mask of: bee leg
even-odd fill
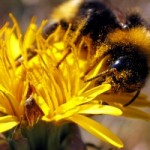
[[[141,90],[137,91],[133,98],[128,102],[122,106],[127,107],[128,106],[135,101],[135,99],[139,96],[140,92],[140,91]]]
[[[58,69],[61,64],[71,52],[71,49],[68,49],[67,51],[61,59],[56,65],[56,69],[57,67]]]
[[[27,60],[31,60],[36,54],[37,56],[37,52],[32,50],[33,49],[27,49]],[[16,67],[18,67],[22,64],[23,60],[23,59],[22,55],[20,55],[15,59],[15,63]]]

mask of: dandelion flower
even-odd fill
[[[11,28],[7,23],[0,31],[0,41],[1,45],[0,58],[1,72],[0,97],[4,100],[0,102],[0,110],[1,114],[0,119],[0,132],[4,132],[9,130],[20,124],[28,124],[28,126],[33,127],[34,125],[41,116],[43,121],[55,123],[73,122],[81,126],[98,137],[118,147],[122,147],[122,142],[113,134],[107,129],[88,117],[87,115],[99,114],[122,115],[120,109],[110,106],[104,106],[95,98],[102,93],[110,89],[110,85],[106,84],[91,88],[89,83],[84,83],[81,79],[81,75],[85,62],[81,60],[72,51],[67,61],[63,61],[59,68],[56,65],[63,55],[64,41],[58,43],[48,42],[42,36],[41,32],[42,26],[38,30],[33,19],[24,36],[22,34],[16,21],[12,15],[10,16],[14,24]],[[33,54],[32,51],[34,51],[36,55],[35,57],[28,55]],[[97,67],[98,68],[102,67],[100,63]],[[86,126],[83,123],[88,122]],[[96,74],[97,70],[92,73]]]
[[[22,122],[26,121],[25,110],[24,106],[26,101],[29,87],[29,82],[26,78],[26,71],[22,64],[18,67],[17,66],[16,58],[21,56],[20,55],[32,45],[33,40],[34,36],[30,33],[37,28],[36,27],[32,22],[30,25],[26,33],[25,34],[24,39],[22,36],[19,27],[17,23],[12,15],[10,15],[14,23],[13,27],[10,27],[7,22],[2,29],[0,29],[0,64],[1,67],[0,72],[1,77],[0,80],[0,114],[1,112],[0,121],[0,132],[4,132],[16,126]]]

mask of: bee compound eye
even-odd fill
[[[147,73],[148,67],[146,61],[144,59],[137,56],[137,57],[132,55],[129,55],[125,56],[121,56],[117,59],[111,64],[110,68],[114,68],[118,71],[116,72],[124,72],[122,71],[126,72],[127,80],[127,84],[136,84],[138,82],[145,82],[148,72]]]
[[[129,68],[132,63],[129,57],[123,56],[120,57],[116,60],[115,60],[111,66],[111,68],[116,68],[118,72],[119,71],[120,72],[121,71]]]

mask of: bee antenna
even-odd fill
[[[112,69],[107,69],[107,70],[102,72],[98,74],[93,77],[92,77],[88,79],[84,81],[87,82],[88,82],[100,77],[101,77],[101,79],[105,78],[107,75],[111,75],[115,73],[116,72],[116,68],[110,68]]]
[[[86,80],[85,81],[85,82],[89,82],[101,76],[103,74],[99,74]]]

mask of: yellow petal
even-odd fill
[[[54,44],[54,46],[57,50],[61,51],[64,50],[65,46],[64,47],[64,42],[58,42]]]
[[[92,73],[91,72],[90,77],[87,77],[87,79],[93,77],[97,75],[100,70],[101,66],[102,68],[103,61],[101,61],[96,67]],[[87,85],[83,87],[79,92],[79,94],[82,93],[88,88],[91,83],[92,82],[89,82],[86,84]]]
[[[7,21],[0,29],[0,37],[2,37],[4,33],[7,29],[9,24]]]
[[[32,45],[34,41],[36,36],[37,26],[33,23],[31,23],[27,30],[25,35],[24,38],[23,47],[24,45],[24,50],[25,50],[31,46],[31,43]]]
[[[139,98],[135,98],[137,99],[132,103],[131,104],[132,106],[139,107],[150,107],[150,100],[149,100],[142,98],[144,99]]]
[[[80,115],[75,115],[68,118],[68,119],[72,121],[73,122],[74,122],[89,132],[94,135],[98,138],[104,140],[106,142],[108,142],[113,145],[119,148],[122,148],[123,146],[123,144],[121,140],[117,137],[110,131],[99,123],[87,117]]]
[[[37,34],[37,35],[43,35],[43,30],[45,26],[48,22],[48,20],[43,20],[41,24],[38,29]],[[42,36],[42,37],[43,37],[44,36]]]
[[[48,122],[54,121],[53,120],[53,118],[47,117],[48,116],[43,116],[42,115],[41,120]]]
[[[9,116],[0,117],[0,132],[4,132],[10,129],[11,129],[19,124],[19,122],[15,116],[13,116],[9,115]]]
[[[41,109],[46,117],[47,116],[50,114],[50,110],[48,106],[45,102],[43,98],[41,96],[37,96],[35,99],[36,103]]]
[[[17,113],[16,116],[18,113],[17,112],[19,104],[19,103],[10,92],[1,85],[0,86],[0,90],[6,97],[9,103],[10,104],[14,114]],[[8,109],[9,109],[9,108],[8,107]]]
[[[76,107],[76,106],[80,105],[84,103],[86,103],[92,100],[100,94],[108,90],[109,88],[110,90],[110,85],[108,84],[104,84],[99,86],[98,86],[91,89],[84,93],[80,96],[78,97],[74,97],[72,98],[67,102],[63,104],[57,109],[60,109],[56,111],[60,112],[58,111],[62,112],[65,112]]]
[[[104,60],[103,60],[99,62],[97,66],[96,66],[94,70],[90,75],[90,77],[93,77],[97,75],[100,71],[100,69],[101,69],[104,62]]]
[[[20,50],[19,41],[16,36],[12,31],[8,29],[6,32],[7,42],[6,40],[7,44],[7,47],[8,53],[11,57],[14,61],[19,55],[20,57],[21,51]]]
[[[6,107],[1,106],[1,103],[0,106],[0,113],[9,114],[11,114],[8,108],[6,110]]]
[[[95,87],[89,90],[82,94],[82,96],[86,97],[90,99],[93,99],[99,95],[107,91],[111,88],[111,85],[109,84],[102,84],[102,85]]]
[[[17,37],[21,37],[21,31],[18,23],[14,16],[10,13],[9,16],[11,19],[15,27],[16,33],[17,33]]]
[[[0,98],[1,100],[0,105],[1,109],[0,107],[0,112],[3,112],[5,114],[13,114],[13,111],[10,103],[5,95],[0,91]]]
[[[75,107],[75,108],[68,111],[64,113],[61,113],[57,112],[55,116],[54,115],[53,120],[57,121],[61,120],[65,119],[64,120],[69,117],[72,116],[72,115],[77,113],[79,109],[79,107]]]
[[[131,107],[127,106],[129,107],[122,108],[123,114],[123,116],[134,118],[138,119],[142,119],[150,121],[150,114],[147,113],[141,110]]]
[[[74,108],[81,104],[89,101],[90,100],[83,98],[85,97],[75,97],[73,98],[72,98],[67,102],[63,104],[59,107],[57,108],[59,109],[56,109],[58,113],[65,113],[65,112]]]
[[[119,103],[123,105],[127,103],[132,99],[135,94],[136,93],[129,94],[131,93],[123,93],[119,94],[101,94],[99,97],[99,98],[108,103],[112,103],[116,102],[114,103]],[[131,103],[132,106],[139,107],[150,107],[150,101],[147,100],[146,97],[147,99],[146,95],[142,94],[140,94],[133,103]]]
[[[118,115],[122,115],[122,111],[121,110],[117,108],[112,106],[106,105],[95,104],[91,103],[92,104],[87,104],[80,106],[80,109],[78,113],[83,114],[106,114],[118,116]]]
[[[133,103],[131,103],[132,106],[139,107],[150,107],[150,100],[146,99],[148,98],[147,95],[141,93],[136,99]],[[132,96],[133,98],[133,93]],[[131,99],[131,98],[130,97],[130,99]],[[129,101],[128,100],[128,102],[129,102]]]

